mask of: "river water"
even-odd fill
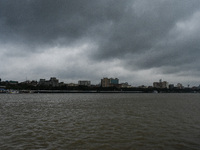
[[[0,150],[27,149],[60,149],[113,150],[161,150],[188,150],[200,150],[200,94],[124,94],[120,93],[112,94],[79,94],[0,94]]]

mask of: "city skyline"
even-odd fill
[[[127,82],[132,85],[152,85],[152,83],[161,79],[174,84],[181,83],[185,86],[198,86],[200,83],[200,58],[199,60],[200,52],[199,34],[200,28],[200,4],[198,0],[184,0],[180,1],[168,0],[155,0],[151,1],[147,0],[129,0],[125,1],[117,0],[94,0],[90,1],[86,0],[67,1],[63,0],[50,0],[46,1],[26,0],[10,1],[12,0],[1,0],[0,5],[0,78],[3,80],[16,80],[20,81],[31,80],[38,80],[41,78],[56,77],[63,82],[74,82],[80,80],[89,80],[98,85],[100,79],[104,77],[116,77],[120,79],[120,82]]]
[[[19,83],[26,84],[34,84],[36,87],[36,85],[55,86],[61,86],[65,85],[72,86],[93,86],[110,87],[117,86],[117,85],[121,87],[128,88],[136,87],[139,88],[153,88],[151,87],[158,88],[165,88],[169,89],[171,87],[172,89],[177,87],[181,89],[184,88],[195,88],[200,87],[200,84],[192,85],[189,84],[185,85],[179,82],[173,83],[168,82],[168,81],[160,79],[157,81],[155,81],[148,85],[142,84],[136,85],[128,84],[130,83],[129,81],[123,82],[121,82],[119,78],[107,77],[103,77],[101,78],[99,83],[98,84],[94,83],[93,84],[91,80],[78,80],[74,82],[64,82],[59,80],[61,79],[54,77],[50,77],[49,80],[45,78],[41,78],[38,80],[27,80],[27,79],[23,81],[13,80],[2,80],[0,77],[0,83],[6,84],[4,83],[15,84],[21,84]]]

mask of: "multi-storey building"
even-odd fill
[[[180,83],[179,83],[175,86],[179,89],[183,89],[184,88],[182,84]]]
[[[38,84],[41,85],[45,85],[46,80],[44,79],[40,79]]]
[[[109,87],[110,83],[110,80],[108,78],[105,78],[101,79],[101,86],[104,87]]]
[[[40,85],[49,86],[53,86],[54,87],[59,86],[59,80],[54,77],[51,77],[50,80],[40,79],[39,84]]]
[[[129,83],[127,82],[123,83],[120,83],[120,87],[123,88],[131,88],[131,85],[127,84]]]
[[[55,87],[59,86],[59,80],[54,77],[51,77],[49,81],[50,82],[50,86],[51,84],[54,88]]]
[[[169,84],[169,89],[174,89],[174,84]]]
[[[113,79],[115,78],[110,78],[110,84],[114,84],[115,85],[119,84],[119,79],[117,78]]]
[[[110,87],[117,86],[119,83],[119,79],[117,78],[113,79],[115,78],[104,78],[102,79],[101,80],[101,86],[104,87]]]
[[[79,84],[72,83],[68,83],[67,86],[72,87],[77,87],[78,85]]]
[[[161,78],[159,82],[154,82],[153,85],[154,88],[169,88],[169,85],[167,81],[164,81],[162,82]]]
[[[84,80],[80,80],[79,82],[78,80],[78,85],[83,86],[90,86],[91,85],[91,81]]]

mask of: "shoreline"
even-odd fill
[[[9,91],[0,92],[0,94],[37,94],[42,93],[40,94],[45,93],[58,93],[62,94],[67,93],[97,93],[99,94],[110,93],[116,94],[121,93],[151,93],[155,94],[162,93],[200,93],[200,91],[193,90],[189,91],[185,90],[178,90],[174,91],[166,90],[168,91],[162,90],[145,90],[129,91],[104,91],[90,90],[86,91],[88,90],[7,90]]]

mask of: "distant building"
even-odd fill
[[[119,79],[117,78],[113,79],[115,78],[104,78],[102,79],[101,80],[101,86],[104,87],[109,87],[118,86],[119,82]]]
[[[120,83],[120,87],[123,88],[131,88],[131,85],[127,84],[129,83],[127,82],[123,83]]]
[[[194,86],[190,89],[194,90],[198,90],[198,87]]]
[[[143,85],[137,87],[140,88],[145,88],[143,89],[149,88],[147,86]]]
[[[51,77],[50,80],[40,79],[39,81],[39,85],[47,86],[51,86],[55,87],[59,86],[59,80],[54,77]]]
[[[45,79],[40,79],[38,84],[40,85],[44,85],[45,83]]]
[[[48,81],[47,81],[44,79],[40,79],[38,85],[41,86],[48,86]]]
[[[146,88],[151,89],[153,88],[153,86],[149,86]]]
[[[115,78],[110,78],[110,84],[114,84],[115,85],[119,84],[119,79],[117,78],[113,79]]]
[[[110,79],[106,78],[102,78],[104,79],[101,79],[101,86],[104,87],[110,87]]]
[[[18,81],[14,81],[10,80],[12,81],[6,81],[6,83],[14,85],[17,85],[18,83]]]
[[[179,89],[183,89],[184,88],[182,84],[180,83],[179,83],[175,86]]]
[[[51,77],[49,81],[51,86],[55,87],[59,86],[59,80],[54,77]]]
[[[165,88],[169,88],[169,85],[167,81],[163,81],[162,84],[162,86],[160,87]]]
[[[33,86],[37,86],[38,82],[34,80],[33,80],[29,83]]]
[[[169,84],[169,89],[174,89],[174,84]]]
[[[154,88],[169,88],[169,85],[167,81],[164,81],[162,82],[161,78],[159,82],[154,82],[153,85]]]
[[[65,86],[65,83],[64,82],[60,82],[59,85],[60,86]]]
[[[83,86],[91,86],[91,81],[81,80],[79,82],[78,80],[78,85]]]
[[[75,87],[79,85],[74,83],[70,83],[66,85],[70,87]]]
[[[33,86],[37,86],[38,82],[33,80],[32,81],[28,80],[25,81],[20,83],[20,84],[24,84]]]

